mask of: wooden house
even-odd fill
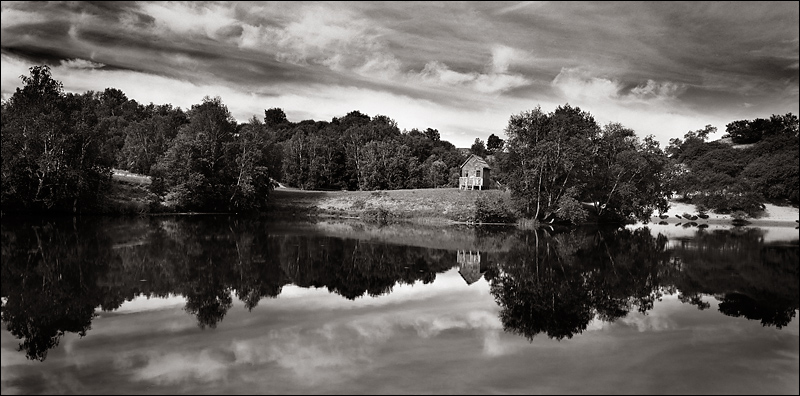
[[[473,154],[472,153],[460,167],[459,189],[467,190],[468,189],[473,190],[477,187],[479,190],[491,188],[491,184],[490,173],[491,169],[487,162],[482,158]]]

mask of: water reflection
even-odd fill
[[[696,305],[701,309],[708,308],[708,303],[702,301],[701,294],[714,295],[720,301],[719,311],[727,315],[761,321],[762,325],[780,328],[789,324],[800,305],[798,264],[800,257],[797,240],[790,242],[765,243],[763,230],[755,228],[746,229],[716,230],[709,232],[699,231],[691,238],[678,239],[672,248],[673,261],[682,271],[672,281],[682,293],[682,300]]]
[[[21,340],[19,348],[30,359],[43,360],[66,332],[87,335],[97,308],[110,312],[138,296],[165,297],[176,294],[186,297],[185,311],[196,317],[199,328],[215,328],[232,308],[234,295],[251,311],[262,299],[279,297],[285,285],[322,288],[348,299],[389,294],[397,284],[433,283],[437,275],[457,266],[467,286],[485,278],[500,309],[499,316],[505,330],[531,340],[540,334],[559,340],[581,333],[595,317],[611,323],[635,310],[645,314],[662,295],[680,292],[680,301],[705,309],[711,306],[702,298],[711,294],[720,300],[719,311],[728,316],[740,316],[779,328],[790,323],[798,307],[798,243],[767,244],[757,231],[698,231],[693,238],[671,240],[646,228],[577,230],[557,233],[503,230],[463,230],[440,245],[453,245],[469,232],[473,241],[462,249],[444,249],[325,234],[310,228],[295,228],[252,219],[192,216],[139,219],[2,219],[2,319],[10,333]]]
[[[641,313],[653,308],[653,302],[661,297],[673,268],[666,246],[667,238],[661,234],[654,238],[647,228],[633,230],[623,229],[588,232],[575,231],[548,237],[545,233],[532,231],[521,234],[521,243],[505,255],[501,261],[498,275],[491,279],[491,292],[501,308],[500,316],[505,329],[531,339],[541,332],[560,340],[582,332],[596,316],[605,321],[611,321],[626,316],[634,307]]]

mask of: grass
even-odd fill
[[[111,214],[140,214],[149,212],[148,196],[150,192],[148,188],[151,182],[150,177],[119,170],[114,170],[112,174],[112,182],[110,188],[108,199],[101,211],[102,213]]]
[[[379,223],[383,219],[400,220],[432,225],[445,223],[474,221],[476,199],[480,196],[504,196],[509,193],[497,190],[475,190],[467,191],[456,188],[419,189],[377,191],[308,191],[280,188],[272,191],[271,198],[275,213],[292,216],[303,215],[315,215],[372,219],[376,218]]]

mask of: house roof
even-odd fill
[[[491,169],[491,168],[486,161],[482,158],[474,154],[470,154],[470,156],[464,161],[460,167],[461,168],[462,168],[469,162],[474,158],[482,163],[483,163],[484,167],[487,168]]]

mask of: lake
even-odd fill
[[[232,216],[158,216],[142,218],[2,218],[2,394],[151,394],[205,393],[214,394],[513,393],[536,394],[799,394],[799,365],[800,253],[797,229],[713,226],[705,228],[653,224],[613,228],[525,231],[512,228],[430,227],[399,225],[376,226],[335,220],[284,222]]]

